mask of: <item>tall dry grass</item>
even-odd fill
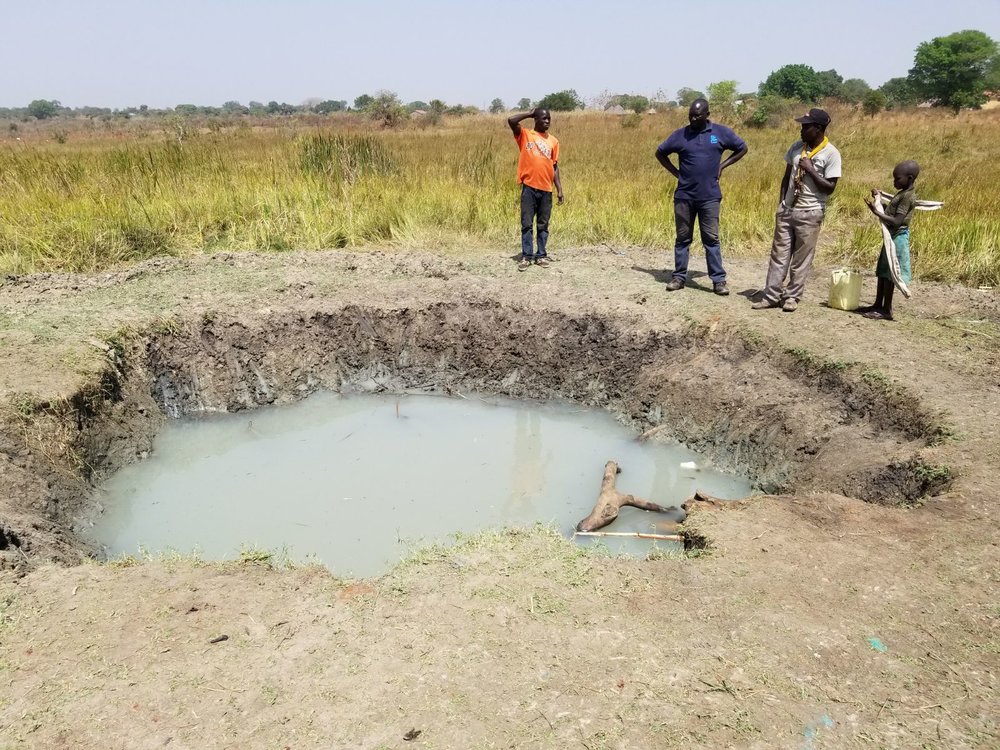
[[[22,132],[23,141],[10,135],[0,147],[0,272],[19,273],[47,270],[92,271],[161,254],[187,255],[222,249],[289,250],[376,244],[403,248],[465,246],[517,250],[518,242],[516,149],[502,116],[477,116],[445,121],[441,126],[379,132],[352,118],[335,119],[325,127],[143,129],[116,136],[76,130],[59,141]],[[1000,282],[1000,163],[989,154],[1000,133],[1000,113],[964,113],[957,118],[939,111],[888,113],[872,119],[847,111],[835,112],[830,137],[844,155],[845,172],[828,213],[820,252],[824,261],[872,267],[877,255],[879,232],[861,199],[872,186],[891,189],[891,169],[900,159],[915,158],[923,165],[917,194],[947,202],[944,211],[916,216],[912,231],[917,277],[994,285]],[[554,114],[553,131],[562,143],[561,171],[568,202],[554,211],[552,249],[583,245],[673,247],[672,179],[652,157],[657,144],[684,121],[683,111],[628,119],[594,113]],[[792,121],[783,127],[756,130],[735,125],[751,146],[748,156],[724,175],[723,240],[726,255],[763,256],[768,251],[785,150],[798,133]]]

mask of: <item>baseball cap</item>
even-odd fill
[[[795,118],[795,121],[801,124],[817,124],[822,126],[826,126],[831,122],[831,118],[827,112],[818,108],[812,108],[805,115]]]

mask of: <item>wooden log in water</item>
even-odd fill
[[[668,509],[650,501],[617,491],[615,487],[616,476],[620,469],[615,461],[608,461],[606,464],[599,497],[591,513],[576,526],[577,532],[585,532],[594,531],[608,525],[617,518],[621,507],[626,505],[649,511],[662,512],[667,512]]]

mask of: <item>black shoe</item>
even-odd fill
[[[726,283],[727,282],[721,282],[713,284],[713,292],[717,295],[723,296],[727,296],[731,293]]]
[[[665,286],[666,291],[677,291],[681,289],[685,286],[685,282],[679,278],[673,277]]]

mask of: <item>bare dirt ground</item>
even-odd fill
[[[995,291],[918,283],[893,324],[825,308],[826,273],[818,270],[798,312],[751,311],[747,297],[763,280],[761,263],[730,263],[731,297],[717,298],[702,278],[681,292],[665,294],[662,253],[604,248],[564,251],[551,268],[518,273],[510,259],[485,250],[440,255],[370,251],[157,260],[99,276],[44,275],[5,279],[0,288],[0,748],[10,748],[844,748],[990,748],[1000,746],[1000,553],[996,519],[1000,493],[1000,302]],[[485,533],[448,548],[425,548],[381,578],[348,582],[317,568],[167,559],[97,563],[71,529],[89,514],[92,483],[142,454],[164,418],[207,409],[240,409],[295,399],[320,387],[498,392],[521,398],[567,398],[608,409],[639,430],[686,442],[724,465],[746,470],[765,492],[726,509],[694,508],[687,519],[688,554],[647,561],[613,559],[585,552],[545,528]]]

